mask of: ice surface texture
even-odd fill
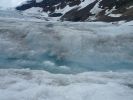
[[[124,73],[108,72],[91,72],[74,75],[56,74],[51,74],[47,72],[43,71],[23,70],[13,70],[9,69],[11,70],[0,70],[0,100],[133,100],[133,73],[129,72]]]
[[[127,23],[123,24],[115,23],[108,23],[96,22],[86,23],[78,22],[80,23],[62,22],[64,23],[56,22],[33,21],[6,19],[1,19],[0,22],[0,68],[21,68],[42,69],[56,73],[60,72],[63,73],[68,73],[90,71],[97,71],[97,70],[101,71],[118,70],[129,70],[133,69],[133,29],[132,22]]]

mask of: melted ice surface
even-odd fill
[[[112,24],[113,23],[92,22],[88,22],[84,23],[80,22],[76,23],[68,22],[48,22],[36,20],[16,19],[8,18],[10,19],[5,19],[1,18],[0,21],[0,68],[22,68],[41,69],[46,70],[50,72],[57,73],[73,73],[89,71],[99,71],[132,70],[133,68],[133,29],[132,22],[127,23],[123,24],[116,23]]]

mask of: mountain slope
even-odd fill
[[[43,12],[43,16],[46,17],[51,17],[56,18],[60,20],[75,21],[84,21],[91,20],[89,21],[96,20],[105,21],[110,22],[110,21],[131,20],[133,19],[133,1],[131,0],[29,0],[31,1],[26,1],[28,2],[20,6],[16,7],[17,10],[26,12],[30,13],[32,12],[42,14]]]

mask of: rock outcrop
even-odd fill
[[[125,20],[128,21],[133,20],[133,0],[29,0],[27,2],[20,6],[16,7],[16,9],[23,12],[34,7],[37,8],[39,8],[38,7],[42,9],[41,12],[41,13],[45,13],[49,16],[47,17],[57,18],[60,20],[65,21],[63,20],[72,21],[104,21],[109,22]],[[39,11],[40,13],[40,10]]]

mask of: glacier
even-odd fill
[[[133,70],[133,52],[132,54],[133,48],[133,33],[132,22],[128,22],[126,23],[122,22],[116,23],[91,22],[85,22],[87,23],[81,22],[76,23],[70,22],[50,22],[45,21],[26,18],[19,19],[19,18],[14,19],[12,18],[1,18],[0,21],[0,68],[29,68],[37,70],[46,70],[53,73],[76,73],[88,71],[109,71],[129,70]]]
[[[101,22],[69,22],[47,21],[26,16],[24,16],[17,12],[13,11],[12,12],[7,10],[5,11],[0,10],[0,100],[133,100],[133,34],[133,21],[129,22],[125,22],[125,21],[109,23]]]

